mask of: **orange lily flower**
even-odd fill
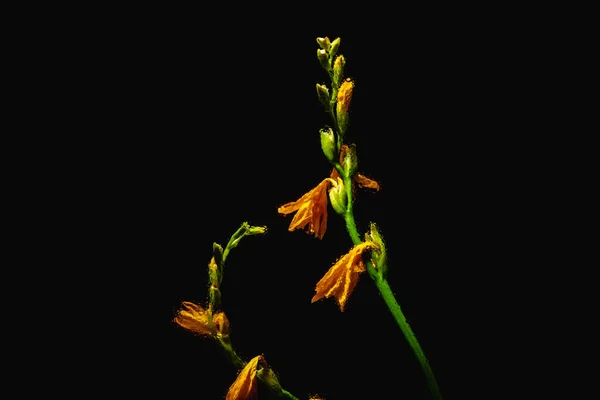
[[[208,313],[200,306],[191,302],[183,301],[182,306],[174,320],[180,326],[196,334],[203,335],[212,335],[208,318]]]
[[[359,273],[366,271],[365,265],[362,259],[363,252],[371,248],[377,247],[373,242],[367,241],[354,246],[350,251],[339,259],[329,270],[317,284],[315,289],[316,293],[312,298],[311,303],[319,300],[324,297],[328,298],[334,296],[338,303],[342,312],[349,297],[358,281]]]
[[[196,304],[191,302],[183,301],[182,306],[174,320],[180,326],[196,334],[210,336],[218,333],[226,336],[229,332],[229,322],[225,314],[222,312],[217,313],[212,316],[212,325],[209,319],[210,306],[208,311]]]
[[[257,356],[247,363],[231,386],[226,396],[226,400],[246,400],[257,399],[257,389],[258,381],[256,375],[258,362],[262,360],[263,356]]]
[[[314,234],[317,238],[322,239],[327,227],[327,191],[331,183],[331,178],[326,178],[314,188],[296,201],[287,203],[278,208],[278,213],[285,215],[297,211],[289,226],[289,231],[306,228],[309,233]]]

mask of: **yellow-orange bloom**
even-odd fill
[[[196,334],[203,335],[212,335],[218,333],[222,335],[229,335],[229,322],[224,312],[219,312],[213,315],[211,320],[210,318],[209,311],[194,303],[190,302],[184,301],[174,320],[180,326]]]
[[[342,84],[339,89],[337,95],[337,115],[343,114],[347,114],[351,102],[354,85],[353,81],[351,79],[347,78]]]
[[[174,320],[177,324],[186,329],[191,331],[196,334],[203,335],[211,335],[211,332],[209,324],[207,311],[200,306],[191,302],[183,301],[182,306]]]
[[[258,384],[256,375],[258,362],[262,360],[263,356],[256,356],[250,361],[245,366],[229,389],[225,400],[244,400],[257,399],[257,386]]]
[[[346,254],[339,259],[329,270],[317,284],[315,289],[316,293],[310,302],[318,301],[324,297],[328,298],[334,295],[339,305],[341,311],[344,311],[345,304],[357,283],[360,273],[366,270],[362,257],[363,252],[368,249],[376,246],[373,242],[367,241],[355,246]]]
[[[278,208],[278,213],[285,215],[297,211],[289,226],[289,231],[306,228],[309,233],[314,234],[317,238],[322,239],[327,227],[327,191],[330,185],[330,179],[326,178],[314,188],[299,199],[293,202],[287,203]]]

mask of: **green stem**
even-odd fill
[[[436,379],[429,363],[416,337],[404,315],[386,279],[382,278],[383,279],[375,279],[376,285],[389,309],[405,336],[417,358],[426,376],[428,387],[434,399],[441,400],[442,398]]]
[[[415,335],[405,317],[387,281],[369,261],[367,264],[367,271],[375,283],[385,302],[408,342],[417,358],[425,374],[427,380],[427,384],[434,400],[442,400],[442,396],[433,372],[429,363]],[[362,241],[358,232],[353,214],[352,199],[352,192],[351,179],[345,176],[344,181],[348,191],[348,205],[344,218],[346,223],[346,227],[354,245],[359,245]]]
[[[291,399],[296,400],[300,400],[294,396],[289,392],[284,389],[282,389],[282,391],[283,395]]]

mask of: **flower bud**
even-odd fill
[[[387,270],[386,250],[384,242],[382,237],[375,223],[371,222],[370,224],[369,231],[365,233],[365,240],[370,241],[376,244],[376,246],[371,252],[371,261],[374,267],[378,270],[382,277],[385,277]]]
[[[345,63],[345,59],[343,55],[341,55],[335,58],[333,69],[333,87],[338,88],[339,88],[343,78],[344,69]]]
[[[330,178],[331,183],[332,181],[332,186],[329,190],[329,196],[331,204],[335,211],[340,215],[344,215],[347,210],[348,199],[345,185],[340,177],[337,177],[337,181]]]
[[[322,49],[326,51],[329,51],[331,44],[329,38],[327,37],[321,38],[323,37],[318,37],[316,40],[319,45],[321,48]]]
[[[317,56],[323,68],[325,68],[328,72],[331,68],[331,67],[329,63],[329,59],[328,55],[326,51],[322,49],[318,49],[317,52]]]
[[[340,46],[341,40],[338,36],[338,38],[334,39],[329,48],[330,57],[334,57],[336,55],[339,48]]]
[[[327,130],[323,129],[320,130],[320,134],[321,146],[322,150],[328,161],[333,162],[335,161],[338,153],[334,135],[332,128],[328,128]]]
[[[348,112],[352,96],[354,85],[353,81],[350,79],[346,79],[342,84],[339,89],[337,95],[337,99],[336,110],[338,122],[340,133],[343,136],[345,133],[348,123]]]
[[[358,160],[356,150],[356,145],[352,144],[347,146],[343,156],[342,166],[345,172],[348,177],[353,177],[356,172],[358,168]]]
[[[215,242],[213,244],[213,254],[214,262],[215,260],[217,266],[222,266],[223,264],[223,250],[222,246]]]
[[[325,112],[329,112],[331,108],[330,99],[330,95],[327,86],[320,84],[316,84],[316,88],[319,100],[323,105],[325,108]]]
[[[247,233],[248,235],[252,235],[265,234],[267,231],[267,227],[265,226],[251,226],[249,225],[247,229]]]

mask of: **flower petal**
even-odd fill
[[[258,362],[262,360],[262,356],[257,356],[250,360],[246,365],[238,375],[238,376],[230,388],[226,396],[226,400],[248,400],[257,398],[257,381],[256,374]]]
[[[279,213],[285,215],[297,211],[289,226],[290,231],[298,229],[306,229],[309,233],[314,234],[317,238],[322,239],[327,227],[327,193],[330,183],[329,179],[324,179],[321,183],[296,201],[284,204],[277,209]]]
[[[364,272],[366,269],[362,259],[362,253],[369,248],[375,247],[372,242],[367,241],[353,247],[348,253],[343,256],[334,264],[317,284],[315,289],[316,293],[311,300],[312,303],[323,298],[335,297],[340,307],[340,311],[344,311],[345,305],[349,297],[358,281],[359,273]]]
[[[183,301],[182,306],[174,320],[178,325],[199,335],[211,335],[211,332],[209,328],[208,317],[206,311],[200,306],[191,302]]]

